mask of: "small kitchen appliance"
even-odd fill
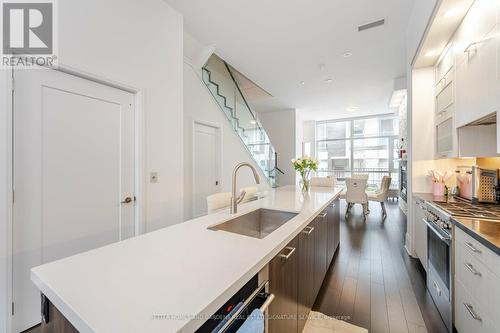
[[[486,169],[476,166],[465,166],[463,167],[458,167],[456,171],[458,190],[458,197],[469,201],[473,203],[483,202],[484,203],[498,203],[497,198],[499,171],[498,169]]]

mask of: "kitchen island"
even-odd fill
[[[205,216],[34,268],[31,274],[32,280],[41,292],[72,326],[79,332],[193,332],[250,279],[262,269],[320,213],[339,197],[341,189],[325,188],[313,188],[307,193],[302,193],[298,187],[288,186],[269,191],[265,198],[241,205],[238,214],[232,215],[225,211]],[[298,213],[296,216],[262,239],[251,237],[229,232],[208,230],[209,227],[261,208],[265,208]]]

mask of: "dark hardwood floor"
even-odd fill
[[[343,216],[345,212],[345,200],[341,207],[341,238],[340,247],[326,277],[314,306],[314,310],[368,329],[371,333],[446,333],[446,328],[442,322],[430,296],[426,290],[424,272],[418,260],[409,257],[404,249],[404,239],[406,231],[406,216],[399,210],[397,202],[386,203],[388,214],[386,221],[382,222],[380,204],[370,203],[370,213],[365,223],[361,216],[361,207],[356,207],[347,224]]]

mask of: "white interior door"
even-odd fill
[[[211,194],[218,192],[220,187],[219,175],[220,161],[219,136],[219,128],[198,123],[194,124],[194,136],[193,140],[194,144],[193,192],[193,213],[194,217],[200,216],[207,213],[206,197]]]
[[[40,322],[40,293],[30,281],[30,268],[133,236],[134,232],[134,97],[131,93],[53,70],[40,69],[36,70],[20,70],[15,72],[14,113],[14,187],[15,191],[13,237],[13,297],[15,308],[13,319],[13,332],[20,332]],[[127,197],[131,198],[130,202],[122,203]]]

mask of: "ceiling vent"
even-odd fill
[[[385,24],[385,19],[381,19],[376,21],[375,21],[362,25],[358,27],[358,32],[360,32],[368,30],[376,27],[381,26]]]

